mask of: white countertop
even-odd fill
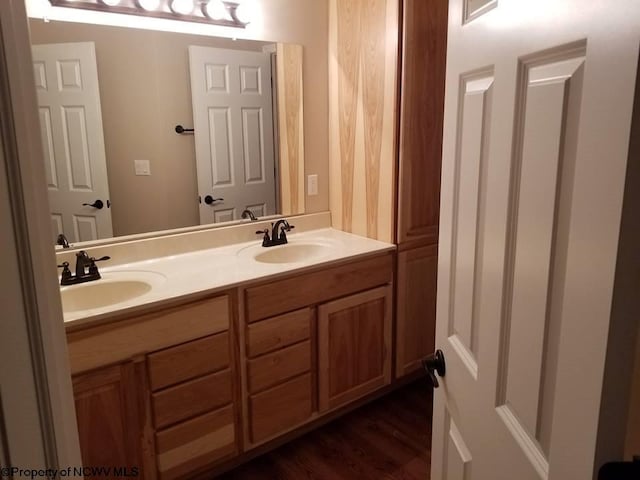
[[[86,286],[116,279],[149,278],[153,288],[147,293],[123,302],[110,304],[103,307],[64,313],[65,327],[73,328],[90,323],[98,323],[136,313],[165,304],[173,304],[237,286],[304,271],[311,268],[383,252],[396,250],[394,245],[328,228],[288,234],[289,245],[310,244],[325,246],[318,255],[291,263],[263,263],[255,260],[254,255],[282,247],[263,248],[260,241],[253,241],[119,265],[99,269],[104,279],[62,289],[81,289]]]

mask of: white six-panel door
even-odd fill
[[[450,4],[443,158],[436,343],[445,352],[447,373],[435,395],[431,480],[583,480],[592,478],[607,337],[610,315],[640,36],[640,2],[629,0],[614,2],[574,0],[452,0]]]
[[[71,242],[85,241],[113,237],[108,184],[95,48],[93,42],[36,45],[32,47],[34,69],[51,213],[54,237],[63,232]],[[102,210],[91,206],[97,199],[103,202]]]
[[[271,74],[270,54],[195,46],[190,46],[189,50],[196,148],[196,158],[201,224],[229,221],[240,218],[243,209],[250,209],[256,216],[275,215],[276,206]],[[204,201],[207,195],[224,199],[207,205]]]

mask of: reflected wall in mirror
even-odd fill
[[[302,46],[65,22],[30,20],[35,73],[55,235],[62,230],[71,242],[158,231],[239,219],[244,209],[250,209],[256,216],[304,213],[304,182]],[[176,125],[196,131],[177,134]]]

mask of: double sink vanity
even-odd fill
[[[393,281],[396,246],[328,228],[302,229],[290,234],[287,244],[264,248],[259,240],[217,246],[189,251],[153,257],[144,245],[112,245],[94,248],[89,254],[110,254],[111,259],[101,263],[99,280],[61,288],[82,455],[85,465],[125,465],[139,468],[143,478],[173,479],[211,473],[222,470],[325,420],[392,383]],[[243,226],[245,238],[258,223]],[[74,252],[58,253],[71,263]],[[208,232],[194,233],[202,238]]]

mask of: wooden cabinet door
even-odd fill
[[[398,253],[398,262],[396,324],[396,377],[401,377],[418,369],[423,358],[433,352],[434,348],[436,304],[437,262],[437,246],[433,245]]]
[[[108,367],[75,376],[73,382],[76,412],[83,465],[87,467],[125,467],[128,474],[148,479],[155,478],[155,469],[153,465],[153,439],[146,406],[146,386],[145,363],[143,359]],[[118,478],[118,471],[111,471],[108,478]]]
[[[403,0],[402,73],[399,142],[399,182],[398,243],[420,240],[424,244],[437,242],[438,234],[442,140],[448,12],[448,0]]]
[[[389,383],[391,378],[391,321],[392,287],[388,285],[324,304],[318,307],[319,409],[325,411],[344,404],[375,390]]]

